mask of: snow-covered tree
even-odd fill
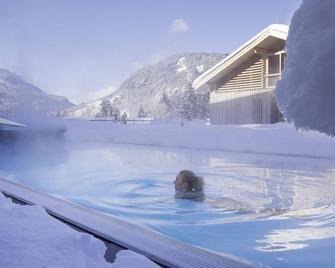
[[[128,114],[125,112],[123,112],[121,116],[121,122],[124,124],[128,123],[127,122]]]
[[[119,122],[120,120],[120,111],[117,107],[113,107],[111,110],[111,114],[110,115],[114,120],[115,122]]]
[[[335,59],[334,55],[335,51],[335,0],[324,0],[320,1],[310,0],[304,0],[300,7],[295,13],[292,19],[286,46],[286,52],[287,54],[284,71],[282,78],[277,84],[275,91],[277,102],[287,121],[293,121],[297,128],[318,130],[331,136],[335,136]]]
[[[137,117],[139,118],[143,118],[147,117],[147,114],[144,110],[142,106],[141,105],[137,113]]]
[[[100,104],[100,114],[104,117],[109,117],[111,114],[111,104],[109,100],[107,99],[103,99],[101,103]]]
[[[159,102],[160,109],[159,109],[162,113],[164,115],[171,115],[172,108],[172,104],[171,101],[168,96],[166,92],[164,92]]]
[[[187,120],[191,120],[194,118],[198,117],[199,113],[199,106],[198,97],[194,89],[193,89],[191,85],[189,85],[187,89],[184,90],[181,97],[182,97],[179,109],[179,113],[180,117]]]
[[[198,112],[197,117],[202,119],[209,118],[209,93],[208,91],[204,91],[197,94],[197,102]]]

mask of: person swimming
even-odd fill
[[[183,170],[178,173],[174,182],[175,186],[175,198],[184,199],[203,199],[204,197],[204,192],[203,190],[204,186],[204,181],[203,177],[199,176],[196,176],[192,171],[188,170]]]
[[[222,197],[218,199],[211,199],[205,198],[204,189],[204,178],[200,176],[196,176],[193,171],[187,170],[181,170],[177,175],[174,181],[175,187],[175,198],[180,199],[188,199],[194,201],[199,201],[203,202],[213,208],[218,209],[225,211],[234,211],[237,213],[255,213],[256,217],[259,218],[279,215],[285,213],[289,209],[269,208],[252,208],[249,204],[235,200],[230,198]]]

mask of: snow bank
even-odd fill
[[[217,125],[191,124],[185,123],[184,128],[179,124],[164,125],[162,124],[134,124],[122,125],[111,122],[93,122],[72,120],[68,122],[66,137],[68,141],[79,142],[98,141],[142,145],[148,145],[198,149],[221,150],[239,152],[276,154],[281,155],[289,155],[315,157],[335,158],[335,140],[323,134],[314,131],[304,132],[298,132],[293,125],[285,123],[281,123],[269,125]]]
[[[13,204],[0,193],[0,239],[1,243],[0,252],[0,267],[100,267],[112,267],[104,259],[104,255],[106,248],[102,242],[97,240],[92,236],[87,234],[77,232],[55,219],[49,216],[42,208],[35,206],[22,206]]]
[[[124,250],[117,253],[117,258],[113,264],[105,262],[104,256],[106,249],[104,243],[96,239],[91,235],[78,232],[48,215],[41,207],[35,206],[21,206],[12,203],[0,193],[0,267],[62,267],[109,267],[111,268],[124,267],[154,268],[158,266],[143,256],[128,250]]]
[[[324,0],[320,1],[310,0],[304,0],[301,6],[295,13],[291,22],[286,48],[287,56],[284,73],[276,88],[275,93],[278,103],[286,118],[290,121],[294,121],[295,126],[299,128],[317,130],[332,136],[335,136],[335,60],[334,56],[335,50],[335,0]]]

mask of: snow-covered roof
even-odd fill
[[[11,126],[20,127],[26,127],[25,125],[12,121],[2,118],[0,118],[0,126],[3,125]]]
[[[288,25],[280,24],[272,24],[259,33],[225,58],[217,64],[208,70],[196,79],[194,80],[193,85],[194,88],[198,88],[207,83],[213,82],[223,75],[224,72],[232,65],[244,60],[249,53],[254,53],[254,49],[257,47],[263,47],[260,45],[266,45],[266,40],[272,37],[273,38],[285,41],[287,37],[288,33]]]

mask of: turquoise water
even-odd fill
[[[255,262],[274,267],[334,267],[335,259],[334,251],[335,247],[335,160],[331,160],[248,154],[240,154],[215,151],[195,150],[121,145],[106,143],[68,143],[63,140],[50,138],[19,141],[10,141],[0,145],[0,176],[28,185],[132,222],[188,243],[219,252],[229,253]],[[191,169],[205,178],[205,189],[206,199],[202,202],[174,199],[174,178],[180,169]]]

